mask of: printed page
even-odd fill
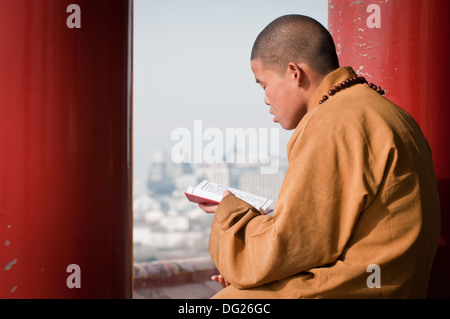
[[[270,207],[273,202],[274,201],[260,196],[249,193],[236,189],[215,183],[205,180],[193,189],[193,193],[198,195],[205,196],[209,193],[215,194],[214,199],[218,196],[222,197],[224,191],[228,190],[232,193],[237,197],[247,202],[252,205],[259,210],[260,207],[266,210]]]

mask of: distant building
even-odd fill
[[[205,179],[219,184],[226,185],[230,185],[230,169],[228,165],[224,163],[220,163],[216,164],[201,164],[196,166],[195,174],[198,178],[198,181],[201,181]]]
[[[135,198],[141,195],[146,194],[148,193],[147,184],[147,179],[145,178],[133,178],[133,198]]]
[[[287,161],[280,161],[280,166],[277,172],[273,174],[261,174],[259,165],[251,165],[241,166],[238,178],[239,189],[244,191],[275,200],[277,199],[283,180],[287,170]]]
[[[149,194],[141,194],[134,198],[133,203],[133,210],[135,217],[135,218],[142,217],[143,217],[146,212],[154,210],[160,210],[161,208],[161,203],[148,195]]]

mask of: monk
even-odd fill
[[[252,49],[251,66],[257,82],[265,91],[265,101],[274,120],[287,130],[294,130],[287,146],[289,167],[284,179],[273,215],[265,215],[256,208],[227,192],[218,206],[199,205],[204,211],[215,214],[210,234],[209,253],[221,274],[212,278],[225,286],[214,298],[425,298],[430,272],[440,236],[440,210],[437,187],[430,148],[418,125],[410,115],[383,96],[383,90],[355,73],[351,67],[340,67],[331,35],[321,24],[309,17],[298,15],[287,15],[274,20],[259,34]]]

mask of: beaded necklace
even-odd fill
[[[362,76],[355,76],[353,77],[345,80],[333,87],[328,93],[328,95],[323,95],[322,99],[318,103],[321,104],[327,100],[331,96],[344,89],[354,85],[362,83],[361,84],[365,83],[371,88],[377,92],[382,95],[385,95],[385,90],[381,89],[381,87],[376,85],[372,83],[368,83],[366,79]]]

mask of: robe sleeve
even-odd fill
[[[235,287],[241,289],[253,287],[289,277],[312,268],[332,264],[343,253],[359,215],[376,195],[377,184],[382,180],[386,163],[385,159],[391,151],[388,144],[381,140],[377,147],[368,143],[370,132],[364,132],[363,125],[344,125],[329,127],[321,121],[310,121],[293,142],[289,154],[289,167],[282,185],[273,216],[263,215],[253,207],[233,195],[226,196],[219,205],[214,217],[209,242],[209,252],[220,273]]]

